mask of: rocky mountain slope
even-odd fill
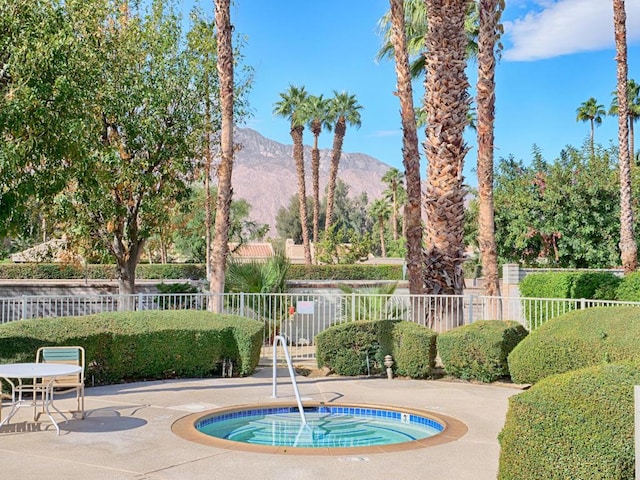
[[[269,139],[252,129],[245,128],[236,130],[233,141],[242,147],[235,155],[232,181],[234,192],[234,199],[244,198],[251,206],[250,217],[257,222],[269,224],[271,228],[268,236],[276,238],[275,218],[279,209],[288,205],[292,196],[297,193],[297,179],[292,145],[285,145]],[[390,166],[366,154],[342,152],[338,177],[349,186],[349,195],[355,197],[363,191],[367,193],[370,202],[380,197],[387,186],[380,180]],[[331,150],[324,149],[320,151],[320,190],[322,199],[328,177],[331,154]],[[311,163],[311,147],[305,145],[304,157],[305,161],[306,191],[308,196],[312,196]],[[311,139],[307,132],[307,140]]]

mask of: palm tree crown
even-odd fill
[[[577,111],[576,121],[590,122],[590,142],[592,155],[594,152],[594,147],[595,125],[601,125],[603,117],[606,113],[604,105],[598,104],[596,98],[592,97],[581,104]]]
[[[334,90],[334,95],[329,102],[329,117],[334,124],[334,137],[332,149],[332,154],[327,191],[327,201],[325,225],[325,232],[328,232],[331,227],[334,203],[334,196],[337,176],[344,138],[346,133],[347,125],[352,125],[357,127],[361,127],[361,118],[360,111],[363,107],[359,105],[355,96],[346,92],[339,93]]]
[[[291,123],[291,128],[302,127],[304,128],[306,121],[304,105],[309,95],[306,91],[304,86],[300,87],[290,85],[288,91],[280,93],[281,101],[276,102],[274,106],[273,114],[288,119]]]

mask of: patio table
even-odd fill
[[[75,365],[52,363],[33,363],[24,363],[4,364],[0,365],[0,380],[5,380],[11,387],[12,408],[6,418],[0,422],[0,427],[6,424],[15,414],[19,408],[27,406],[32,407],[37,404],[37,391],[27,384],[23,384],[23,380],[31,379],[35,385],[37,379],[43,379],[44,386],[41,401],[46,414],[55,427],[58,435],[60,434],[59,425],[50,412],[51,407],[67,421],[67,417],[53,404],[53,396],[54,381],[56,377],[76,374],[82,371],[82,366]],[[33,394],[33,398],[28,400],[23,398],[23,390],[27,387]]]

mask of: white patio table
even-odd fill
[[[52,408],[67,421],[67,417],[59,410],[55,406],[53,402],[53,393],[54,381],[56,377],[76,374],[82,372],[82,366],[74,365],[51,363],[17,363],[13,364],[4,364],[0,365],[0,379],[4,380],[11,385],[12,403],[12,407],[7,417],[0,422],[0,427],[6,424],[15,414],[20,407],[28,406],[32,407],[37,404],[37,391],[30,390],[33,394],[33,398],[26,400],[23,397],[23,388],[30,386],[23,384],[23,380],[30,379],[35,383],[37,379],[42,379],[45,383],[41,400],[46,414],[49,418],[55,427],[58,435],[60,434],[59,426],[51,413],[50,408]]]

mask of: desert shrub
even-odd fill
[[[546,378],[527,391],[511,397],[504,427],[499,436],[500,445],[499,480],[562,480],[567,479],[612,480],[634,480],[634,386],[640,383],[640,364],[611,364],[592,367]]]
[[[549,321],[531,333],[511,351],[508,357],[509,370],[514,383],[535,383],[548,376],[603,363],[629,360],[640,357],[640,308],[635,306],[620,306],[618,307],[598,307],[574,311]]]
[[[360,321],[344,323],[330,327],[316,336],[316,356],[319,367],[328,367],[340,375],[353,376],[367,373],[367,358],[372,372],[377,373],[384,371],[384,357],[392,354],[394,361],[393,369],[396,374],[413,378],[424,378],[430,375],[435,362],[436,348],[436,333],[427,328],[413,323],[394,320],[380,320],[378,321]]]
[[[520,323],[513,321],[486,320],[459,327],[439,335],[437,339],[437,349],[447,374],[467,380],[476,380],[484,382],[492,382],[502,377],[509,375],[507,356],[520,341],[527,336],[528,332]]]
[[[89,381],[99,384],[119,383],[123,381],[186,377],[204,377],[214,375],[224,358],[233,361],[234,371],[240,375],[247,375],[253,372],[258,362],[262,343],[263,323],[232,315],[218,315],[201,311],[144,311],[137,312],[108,313],[86,316],[26,320],[0,325],[0,363],[24,361],[33,361],[37,347],[48,345],[79,345],[84,347],[86,352],[86,375]]]

